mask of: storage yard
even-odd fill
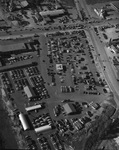
[[[22,30],[23,24],[19,25],[20,28],[16,25],[5,31],[1,28],[0,43],[0,74],[2,85],[2,92],[4,96],[11,107],[12,115],[8,115],[13,119],[13,126],[18,129],[21,140],[17,137],[16,140],[20,149],[53,150],[89,150],[91,141],[94,144],[99,132],[100,132],[100,138],[104,136],[100,129],[107,130],[112,121],[113,115],[115,114],[118,104],[118,88],[115,88],[112,83],[113,80],[109,80],[112,73],[108,67],[109,60],[105,59],[106,54],[105,47],[117,46],[117,39],[115,40],[111,33],[116,31],[112,29],[118,26],[116,19],[114,26],[111,22],[104,25],[104,19],[110,21],[104,15],[102,10],[98,14],[98,9],[94,6],[92,15],[87,13],[83,2],[74,1],[76,7],[74,8],[70,6],[64,7],[58,1],[56,6],[52,5],[47,6],[45,2],[39,7],[35,11],[28,9],[25,18],[29,22],[29,26],[26,25]],[[33,13],[34,22],[29,18],[31,14],[29,12]],[[93,136],[98,123],[99,131]],[[107,30],[108,26],[111,28],[113,32]],[[22,6],[28,3],[22,2]],[[11,22],[15,21],[12,17]],[[16,14],[11,13],[11,16]],[[95,16],[98,21],[95,21]],[[17,21],[20,23],[19,18]]]
[[[75,132],[80,129],[84,127],[85,122],[91,121],[89,115],[93,114],[93,110],[97,108],[89,106],[90,102],[94,101],[95,105],[101,103],[105,97],[103,93],[103,89],[106,83],[101,78],[95,66],[92,53],[89,46],[85,44],[86,40],[86,35],[84,30],[72,30],[74,31],[66,32],[59,33],[53,39],[54,33],[44,36],[42,35],[37,39],[40,47],[36,52],[26,52],[29,53],[21,56],[25,59],[17,61],[20,57],[20,56],[6,57],[4,60],[6,64],[11,67],[5,70],[5,72],[2,71],[1,76],[5,90],[5,91],[9,97],[7,97],[15,103],[17,107],[14,112],[15,117],[17,115],[19,120],[20,120],[19,124],[24,131],[24,136],[30,135],[36,138],[34,140],[35,140],[40,136],[36,135],[43,132],[43,135],[47,137],[47,131],[49,134],[52,133],[58,132],[63,135],[66,131],[70,132],[70,128],[75,135]],[[60,122],[60,120],[66,121],[66,125],[57,126]],[[82,118],[82,121],[78,121],[76,126],[73,122],[79,117]],[[82,101],[86,103],[86,108],[82,105]],[[17,69],[17,63],[19,63],[19,69]],[[80,33],[81,37],[77,37]],[[67,128],[69,123],[69,129]],[[80,40],[80,44],[78,43]]]

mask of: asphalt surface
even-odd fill
[[[92,40],[95,47],[95,50],[98,52],[96,53],[101,55],[98,57],[99,59],[100,64],[103,69],[105,65],[106,67],[106,68],[102,70],[104,70],[103,73],[105,77],[105,78],[113,92],[117,95],[115,95],[116,97],[116,101],[117,105],[119,105],[119,101],[117,101],[119,95],[118,90],[119,92],[119,85],[116,78],[115,73],[114,74],[113,69],[111,63],[108,58],[108,57],[104,48],[104,45],[100,42],[98,37],[95,35],[94,31],[90,30],[89,32]]]
[[[119,101],[116,99],[119,99],[119,95],[118,93],[119,89],[119,85],[117,81],[114,73],[110,63],[108,59],[108,57],[105,51],[104,46],[100,41],[96,34],[95,34],[94,30],[90,29],[96,26],[105,25],[105,23],[113,23],[117,22],[117,19],[113,20],[108,20],[104,21],[104,20],[97,22],[95,22],[87,23],[86,27],[89,33],[94,45],[95,45],[95,49],[99,55],[100,52],[100,56],[99,58],[100,64],[102,68],[105,66],[106,66],[106,68],[104,72],[103,72],[107,82],[115,95],[117,105],[119,106]],[[47,32],[49,33],[53,31],[59,31],[59,29],[54,28],[55,26],[54,24],[52,27],[47,26],[36,29],[30,28],[32,29],[21,30],[23,29],[11,31],[7,32],[9,33],[5,32],[0,32],[0,39],[13,39],[11,38],[17,39],[15,38],[31,37],[35,35],[41,34]],[[86,13],[88,16],[88,18],[90,13],[85,1],[79,1],[79,4],[77,0],[75,2],[79,13],[81,6],[85,9]],[[85,27],[85,23],[86,22],[82,23],[78,21],[79,22],[73,23],[68,23],[67,26],[73,26],[77,24],[84,24]],[[64,30],[62,29],[66,26],[64,25],[60,25],[60,29]],[[48,28],[49,27],[48,31],[46,28]],[[104,62],[101,61],[105,60],[104,61]],[[79,15],[80,17],[80,14]]]
[[[92,28],[92,24],[91,23],[91,28],[90,27],[88,31],[95,47],[95,49],[98,55],[99,54],[100,54],[99,61],[102,68],[104,68],[105,65],[106,67],[106,68],[103,72],[103,73],[108,84],[113,92],[115,96],[115,100],[117,104],[117,105],[119,109],[119,92],[118,94],[119,88],[119,83],[118,83],[114,73],[108,57],[104,48],[104,44],[101,43],[99,39],[96,35],[94,31],[94,30],[91,29]],[[113,23],[117,21],[117,19],[113,20],[104,21],[97,23],[93,23],[93,28],[96,24],[96,26],[102,25],[105,25],[105,21],[107,24],[107,22],[109,23]],[[83,0],[82,2],[81,0],[81,3],[85,3],[83,6],[85,6],[86,15],[87,14],[89,14],[89,11],[86,4]],[[101,61],[105,60],[104,61],[104,62]]]
[[[112,69],[111,63],[108,58],[108,57],[104,48],[104,44],[100,42],[100,40],[93,29],[96,26],[105,25],[105,23],[113,23],[113,20],[109,20],[111,21],[102,21],[91,23],[86,22],[82,23],[78,21],[79,22],[71,23],[67,24],[67,26],[73,26],[77,24],[81,24],[85,26],[89,34],[94,46],[95,50],[97,53],[97,55],[100,54],[99,58],[98,56],[99,62],[103,71],[103,74],[109,86],[114,94],[115,101],[118,107],[117,108],[118,110],[119,106],[119,85],[116,79],[115,73],[113,71],[113,67]],[[59,28],[55,28],[54,29],[55,25],[52,26],[48,26],[42,27],[38,29],[31,29],[21,30],[21,29],[17,31],[16,30],[7,32],[0,32],[0,38],[2,42],[2,39],[9,39],[16,38],[31,37],[35,35],[38,35],[44,33],[51,33],[55,31],[64,30],[71,30],[69,29],[63,28],[66,26],[61,24]],[[43,65],[41,66],[43,67],[39,66],[42,73],[46,80],[48,77],[45,67],[46,68],[47,68],[48,62],[47,58],[43,57],[39,60],[42,61],[39,63]],[[86,12],[86,14],[89,18],[90,13],[85,1],[81,0],[80,0],[81,6],[79,5],[78,4],[77,8],[79,13],[80,8],[78,10],[78,6],[79,7],[83,6]],[[43,42],[42,41],[43,45],[42,44],[43,49],[46,49],[45,41],[46,42],[44,37],[42,38]],[[58,93],[56,93],[56,97],[54,97],[53,102],[54,100],[54,105],[57,103],[59,102],[57,100],[55,103],[55,98],[58,97],[59,97]],[[50,86],[49,89],[49,93],[52,89],[51,93],[53,93],[52,96],[56,90],[55,88],[50,89]],[[46,51],[41,51],[42,54],[40,55],[45,56],[47,55]],[[50,109],[54,107],[54,106],[51,106],[52,104],[49,100],[48,104],[52,107]],[[44,58],[46,61],[46,63],[43,63]],[[115,23],[118,20],[114,20]],[[47,84],[46,87],[48,88]],[[77,2],[77,0],[74,1]],[[105,69],[104,67],[105,65]],[[20,96],[19,94],[18,96]],[[80,14],[79,15],[80,17]]]

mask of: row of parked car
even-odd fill
[[[85,34],[84,30],[76,30],[69,32],[72,34],[79,34],[82,38],[86,38],[86,34]]]
[[[74,88],[70,86],[61,86],[61,92],[64,93],[68,93],[75,92]]]
[[[39,70],[38,70],[37,66],[30,66],[32,67],[28,67],[24,69],[27,75],[30,76],[38,75],[39,74]]]
[[[64,147],[61,142],[59,138],[58,134],[54,133],[50,135],[50,139],[53,146],[55,150],[65,150]]]
[[[1,73],[1,78],[7,93],[10,94],[12,94],[14,91],[14,89],[11,82],[7,73]]]
[[[25,77],[24,71],[21,69],[17,69],[15,70],[9,71],[9,73],[11,77],[13,80],[16,79],[20,79]]]
[[[55,121],[54,120],[55,124],[55,125],[58,131],[62,136],[68,131],[73,131],[74,129],[73,125],[72,125],[68,119],[63,119]]]
[[[42,99],[44,98],[48,98],[49,96],[47,89],[45,88],[44,81],[41,75],[37,75],[37,76],[30,77],[30,80],[32,84],[34,87],[35,88],[33,88],[37,96]]]
[[[52,124],[52,120],[49,114],[50,113],[45,113],[41,115],[40,115],[32,121],[33,127],[35,128],[49,124],[51,125]]]
[[[55,117],[59,116],[61,114],[62,110],[62,109],[61,105],[58,105],[54,107],[53,110]]]
[[[83,90],[83,94],[87,94],[96,95],[100,95],[101,93],[97,91],[92,92],[84,91]]]
[[[15,79],[14,84],[17,91],[22,90],[24,89],[22,88],[29,85],[27,78],[26,80],[26,78],[22,78],[24,79],[16,80]]]
[[[30,77],[31,83],[32,81],[33,86],[38,86],[42,84],[43,83],[43,79],[41,75],[37,75],[37,76]]]
[[[37,147],[35,141],[30,137],[32,136],[26,135],[25,138],[25,140],[27,148],[25,149],[32,150],[30,149],[34,150],[37,150]]]
[[[78,29],[83,29],[84,27],[84,25],[79,24],[71,25],[67,25],[69,24],[65,25],[64,27],[60,26],[56,27],[58,29],[64,29],[62,30],[71,29],[77,29],[78,26]],[[66,35],[66,31],[64,32],[58,32],[47,34],[46,33],[46,37],[52,37],[57,36]]]
[[[13,56],[14,57],[7,58],[7,61],[10,65],[17,62],[29,59],[32,59],[34,57],[31,55],[23,55],[18,57],[17,55],[17,57]]]
[[[46,137],[42,136],[44,137],[39,137],[37,138],[38,142],[40,145],[41,150],[51,150],[51,147]]]

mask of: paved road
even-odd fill
[[[95,49],[98,55],[99,54],[100,54],[99,61],[102,68],[105,68],[102,66],[106,66],[106,68],[103,72],[104,75],[106,80],[109,85],[115,96],[115,100],[118,106],[119,106],[119,99],[118,101],[119,97],[119,91],[118,93],[119,89],[119,85],[116,79],[115,73],[113,71],[113,67],[112,69],[111,63],[108,58],[108,57],[104,48],[104,46],[99,40],[99,38],[98,38],[93,30],[90,30],[89,33],[94,45]]]
[[[86,4],[85,0],[79,0],[82,7],[83,9],[84,7],[84,10],[86,14],[86,15],[90,20],[90,10],[88,9],[90,9]],[[87,11],[85,11],[85,10],[86,10]]]
[[[1,31],[0,34],[0,39],[18,38],[21,37],[21,38],[30,36],[34,36],[36,34],[40,34],[48,32],[51,32],[68,29],[70,30],[72,26],[72,30],[73,28],[73,27],[80,24],[80,25],[84,25],[84,23],[82,23],[79,21],[78,21],[74,23],[70,23],[66,25],[65,24],[57,26],[53,25],[54,26],[47,26],[35,29],[36,28],[34,28],[23,30],[22,29],[18,30],[11,31],[5,32]]]
[[[119,85],[116,79],[115,75],[113,71],[113,69],[110,62],[109,61],[108,57],[105,51],[104,46],[100,41],[98,37],[96,35],[94,31],[95,30],[90,29],[93,28],[94,26],[105,25],[105,23],[111,23],[111,24],[118,21],[115,19],[113,23],[113,21],[113,20],[94,22],[96,23],[91,23],[89,27],[89,24],[88,25],[89,28],[88,31],[94,45],[95,49],[98,55],[99,54],[100,54],[99,61],[102,68],[103,69],[105,65],[106,67],[106,68],[103,72],[103,73],[108,84],[113,92],[115,96],[115,102],[116,102],[119,108]],[[79,0],[79,3],[80,1],[85,10],[86,14],[89,14],[90,15],[88,8],[85,2],[85,0],[81,1],[83,0]],[[104,63],[103,61],[104,59]]]
[[[82,8],[79,2],[79,0],[74,0],[76,7],[78,13],[81,20],[82,20],[82,16],[80,11]]]

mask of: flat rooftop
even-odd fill
[[[12,45],[12,43],[8,45],[0,45],[0,51],[7,52],[5,51],[10,51],[19,50],[26,49],[25,45],[23,44],[25,43],[13,43]]]

